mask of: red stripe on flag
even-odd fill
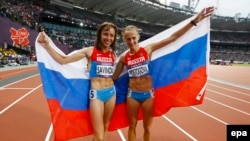
[[[62,109],[57,100],[51,99],[49,100],[48,101],[47,99],[51,114],[51,118],[53,123],[54,136],[55,136],[54,140],[57,141],[64,141],[68,139],[89,135],[93,133],[93,129],[90,120],[89,111],[72,110],[68,110]]]
[[[159,116],[166,113],[167,112],[172,108],[170,107],[178,107],[189,106],[193,105],[202,104],[204,97],[205,90],[201,95],[201,96],[200,100],[195,99],[199,93],[204,86],[205,86],[207,79],[206,67],[201,67],[193,72],[190,76],[190,77],[184,80],[155,90],[155,108],[154,114],[155,116]]]
[[[116,129],[127,127],[128,125],[128,121],[127,108],[125,103],[121,103],[123,104],[117,104],[115,107],[112,118],[111,123],[110,121],[109,131],[118,130]]]

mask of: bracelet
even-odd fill
[[[190,23],[195,26],[197,26],[197,25],[192,19]]]

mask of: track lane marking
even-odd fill
[[[228,125],[229,124],[225,122],[216,117],[211,115],[212,114],[208,114],[208,113],[201,110],[193,106],[189,106],[192,108],[208,116],[213,119],[215,119],[215,120],[220,122],[221,123],[226,124],[224,125]]]
[[[230,106],[217,101],[206,97],[204,98],[207,99],[211,101],[213,101],[213,102],[226,107],[234,110],[241,113],[245,114],[249,116],[250,114],[250,113],[245,112],[236,108]]]
[[[8,106],[1,111],[0,112],[0,116],[2,114],[10,108],[23,99],[27,96],[31,94],[32,92],[36,90],[42,86],[42,84],[39,85],[30,91],[25,94],[21,97],[16,100]]]
[[[163,115],[161,116],[165,119],[177,128],[186,135],[194,141],[199,141],[191,135],[179,126],[167,117],[168,116]]]
[[[46,137],[44,141],[50,141],[50,138],[53,130],[53,126],[52,123],[51,123],[48,131]]]
[[[221,83],[232,86],[244,89],[250,90],[250,86],[237,84],[232,82],[228,82],[223,80],[215,79],[217,78],[210,78],[212,77],[208,78],[208,80],[216,82]]]
[[[119,128],[117,131],[122,140],[122,141],[126,141],[126,140],[121,130]]]
[[[250,104],[250,101],[246,101],[235,97],[224,94],[219,92],[208,89],[207,90],[212,92],[215,93],[216,93],[223,96],[236,100],[247,103],[248,104]]]
[[[52,135],[53,127],[52,123],[51,123],[48,131],[44,141],[50,141],[51,135]],[[121,130],[119,128],[117,131],[119,135],[120,136],[122,141],[126,141],[126,140]]]
[[[19,82],[23,81],[36,76],[40,75],[41,74],[36,74],[31,76],[30,76],[23,79],[21,79],[12,83],[5,85],[1,87],[0,86],[1,89],[11,85],[14,84],[18,83]]]
[[[22,90],[25,89],[23,90],[29,89],[27,90],[33,89],[35,88],[0,88],[0,90]]]
[[[250,96],[250,94],[249,94],[242,92],[237,91],[230,89],[218,86],[211,84],[207,84],[214,87],[216,87],[230,91],[244,95],[249,96]]]

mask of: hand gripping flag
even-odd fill
[[[173,107],[180,107],[201,104],[203,101],[206,86],[208,69],[210,45],[209,41],[210,19],[206,18],[196,26],[191,29],[176,41],[156,51],[152,55],[152,73],[155,95],[154,116],[159,116],[167,112]],[[54,133],[55,141],[60,141],[89,135],[93,133],[92,125],[91,125],[89,113],[89,102],[88,95],[90,84],[89,75],[87,69],[87,62],[86,58],[69,64],[61,65],[54,60],[40,44],[36,42],[36,50],[39,68],[44,91],[50,110]],[[128,86],[128,75],[125,68],[123,72],[119,77],[119,78],[115,83],[117,94],[117,100],[113,116],[110,124],[109,131],[113,131],[128,126],[128,122],[125,103]],[[158,41],[167,37],[191,21],[192,17],[140,43],[140,46],[144,46],[151,43]],[[50,41],[51,46],[59,53],[66,56],[62,51],[55,46],[51,40]],[[141,112],[137,119],[142,119],[142,115]],[[70,54],[77,52],[75,51]]]

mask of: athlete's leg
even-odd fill
[[[97,99],[91,99],[90,102],[90,115],[93,128],[94,131],[93,136],[93,141],[103,141],[104,139],[104,126],[103,121],[104,107],[104,103],[101,101]]]
[[[142,105],[143,119],[144,135],[143,134],[144,141],[150,141],[151,139],[151,127],[153,119],[153,106],[154,98],[149,98],[143,102]]]
[[[110,121],[111,120],[115,105],[116,99],[116,95],[113,95],[112,98],[107,101],[104,105],[104,141],[106,140],[106,138],[107,134]]]
[[[137,120],[138,112],[140,107],[140,103],[134,99],[129,97],[127,97],[127,106],[128,116],[129,124],[128,137],[128,141],[135,141],[136,139],[136,130]]]

